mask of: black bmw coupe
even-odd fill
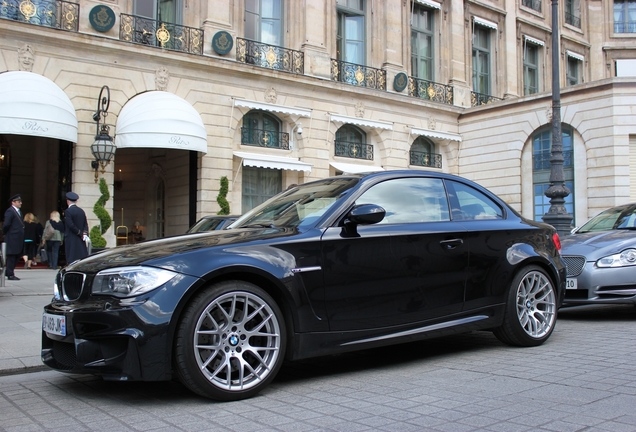
[[[426,171],[389,171],[377,173],[344,175],[303,184],[285,191],[240,217],[228,230],[185,235],[114,248],[70,264],[56,275],[54,298],[43,310],[42,361],[51,368],[65,372],[98,374],[108,380],[167,380],[176,375],[191,391],[216,400],[237,400],[255,395],[273,380],[284,361],[364,349],[475,330],[491,330],[504,343],[516,346],[536,346],[546,341],[553,331],[563,297],[566,272],[560,256],[559,236],[551,226],[524,219],[492,193],[472,182],[456,176]]]

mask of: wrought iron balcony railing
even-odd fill
[[[237,42],[237,61],[248,64],[251,64],[266,68],[285,71],[297,74],[304,74],[304,54],[303,52],[250,40],[241,38],[236,38]]]
[[[413,77],[409,77],[408,82],[408,89],[409,95],[423,99],[446,104],[453,105],[453,86],[442,84]]]
[[[442,168],[442,158],[441,154],[437,154],[425,152],[415,151],[411,150],[410,153],[410,165],[435,168]]]
[[[346,83],[355,86],[386,90],[386,71],[370,67],[346,62],[335,59],[331,59],[331,76],[332,80]]]
[[[533,154],[533,165],[535,171],[546,170],[550,170],[551,166],[550,161],[551,155],[550,151],[546,151],[542,152]],[[564,160],[563,165],[564,168],[573,168],[572,155],[572,150],[562,151]]]
[[[626,22],[615,22],[614,25],[614,33],[636,33],[636,21],[630,21]]]
[[[246,145],[289,150],[289,133],[281,132],[275,132],[261,129],[257,129],[242,127],[241,130],[241,144]]]
[[[489,95],[475,92],[471,92],[471,106],[473,107],[477,106],[490,104],[499,101],[504,99],[496,97]]]
[[[125,14],[120,15],[120,39],[131,43],[156,46],[166,49],[194,54],[202,55],[203,51],[204,30],[156,20],[144,17]]]
[[[335,156],[339,156],[358,159],[373,160],[374,158],[373,149],[373,145],[364,144],[353,142],[335,141]]]
[[[0,18],[24,22],[36,25],[50,27],[64,30],[77,32],[79,24],[79,4],[60,0],[0,0]]]
[[[573,14],[566,12],[565,13],[565,22],[568,24],[578,28],[581,28],[581,18]]]
[[[542,2],[541,0],[522,0],[522,5],[526,7],[530,8],[539,12],[541,12]]]

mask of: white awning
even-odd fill
[[[491,21],[481,18],[474,16],[473,19],[475,24],[494,29],[494,30],[498,30],[498,25],[495,23]]]
[[[566,52],[567,56],[573,58],[582,62],[584,62],[585,58],[584,56],[573,52],[568,50],[566,50]]]
[[[545,43],[542,41],[528,36],[524,35],[525,40],[529,43],[540,46],[545,46]]]
[[[343,163],[331,162],[330,165],[335,168],[335,169],[344,173],[351,173],[355,174],[356,173],[371,172],[384,171],[384,168],[376,166],[364,165]]]
[[[416,4],[417,3],[433,8],[437,9],[441,9],[441,5],[439,2],[432,0],[416,0]]]
[[[122,108],[116,123],[116,136],[115,143],[118,149],[123,148],[168,148],[184,150],[190,150],[207,153],[207,133],[200,115],[189,102],[171,93],[163,91],[148,91],[131,98]]]
[[[411,128],[411,135],[426,136],[434,138],[449,140],[461,142],[462,140],[461,135],[446,132],[442,132],[425,129],[415,128]]]
[[[44,137],[58,139],[77,143],[78,125],[74,106],[61,88],[48,78],[35,73],[23,71],[12,71],[0,73],[0,134],[11,134]]]
[[[288,157],[284,157],[235,151],[233,154],[237,157],[241,158],[243,166],[249,166],[263,168],[311,172],[312,164],[301,162],[297,159]]]
[[[280,105],[245,100],[236,98],[234,101],[235,105],[239,107],[243,107],[251,109],[263,110],[267,111],[292,115],[296,115],[302,117],[311,117],[311,110],[299,108],[293,108]]]
[[[331,114],[330,119],[331,121],[344,123],[351,124],[373,128],[384,129],[389,130],[393,130],[393,124],[386,122],[362,119],[363,118],[345,116],[341,115]]]

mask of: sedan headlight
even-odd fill
[[[138,267],[124,267],[116,268],[100,271],[95,277],[92,286],[92,293],[111,295],[119,297],[131,297],[146,293],[161,286],[173,278],[178,274],[171,271],[149,267]]]
[[[605,257],[602,258],[597,261],[597,266],[601,268],[608,268],[619,267],[632,266],[636,265],[636,249],[626,249],[620,253]]]

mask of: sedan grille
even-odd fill
[[[566,265],[567,271],[567,277],[573,277],[577,276],[582,272],[586,262],[586,258],[582,256],[561,256]]]
[[[83,289],[86,276],[81,273],[76,273],[70,272],[64,274],[61,278],[61,293],[66,300],[75,300],[79,298],[81,294]]]

